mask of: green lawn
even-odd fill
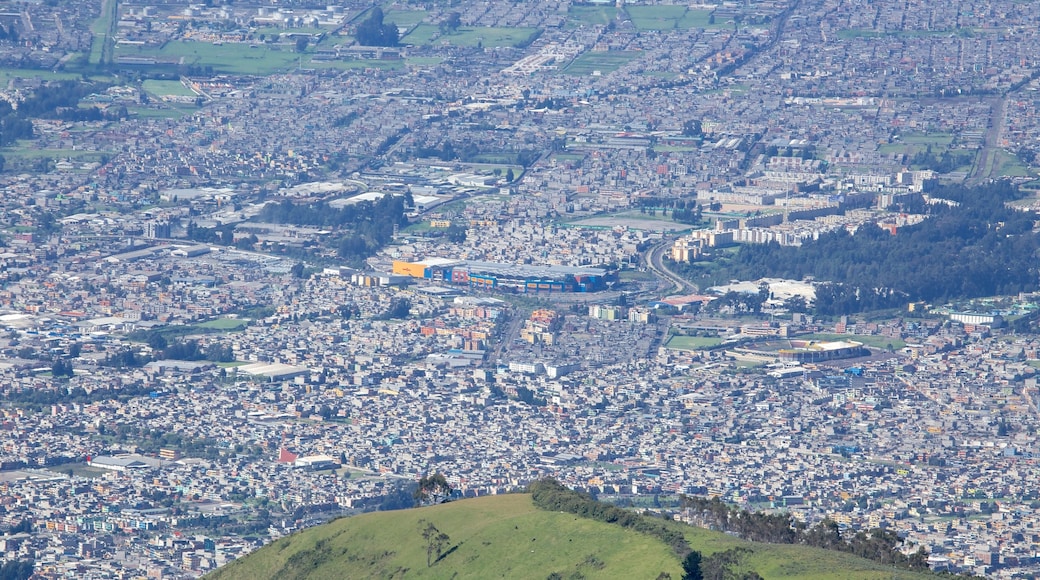
[[[24,147],[17,147],[13,148],[5,148],[0,150],[7,161],[49,159],[59,160],[66,159],[83,162],[95,161],[99,161],[102,156],[110,156],[115,153],[111,151],[85,150],[79,149],[35,149]]]
[[[111,56],[112,39],[108,36],[112,31],[114,22],[117,16],[118,0],[102,0],[100,17],[91,24],[90,29],[93,36],[88,62],[92,65],[97,65],[108,60]]]
[[[679,350],[698,350],[715,347],[723,343],[723,339],[716,337],[675,336],[672,336],[665,345],[668,348]]]
[[[142,86],[143,90],[154,95],[160,96],[195,96],[196,93],[183,85],[180,81],[166,80],[156,80],[150,79],[143,81]]]
[[[153,57],[163,61],[171,61],[177,65],[211,67],[216,72],[235,74],[251,74],[264,75],[287,71],[296,67],[300,61],[300,55],[289,49],[263,45],[251,45],[243,43],[228,43],[217,45],[205,42],[181,41],[171,41],[159,47],[135,46],[117,46],[115,53],[117,57]],[[305,54],[303,61],[305,66],[309,64],[309,59]]]
[[[443,43],[461,47],[474,47],[478,46],[489,47],[514,47],[526,45],[539,33],[540,29],[524,27],[510,28],[486,27],[461,27],[454,33],[442,35],[435,24],[418,24],[408,35],[401,39],[401,44],[426,45]]]
[[[305,68],[346,70],[363,69],[373,69],[388,70],[404,68],[405,64],[405,60],[388,60],[366,59],[360,59],[356,60],[333,61],[311,62],[305,65]]]
[[[827,333],[816,333],[808,335],[798,335],[797,340],[836,341],[851,341],[860,342],[869,347],[881,349],[886,349],[890,343],[893,349],[897,350],[903,348],[906,343],[902,340],[883,336],[863,335],[831,334]]]
[[[725,21],[713,21],[711,10],[693,10],[681,5],[634,5],[625,7],[636,28],[641,31],[660,30],[686,30],[696,28],[732,28],[732,23]]]
[[[528,494],[515,494],[458,501],[427,508],[371,513],[345,518],[283,538],[208,575],[211,580],[415,578],[459,579],[487,579],[498,578],[543,580],[547,577],[601,579],[655,579],[667,574],[673,580],[683,577],[678,556],[661,542],[651,536],[566,513],[535,509]],[[673,522],[666,524],[683,534],[692,548],[706,556],[724,550],[743,548],[733,571],[742,573],[754,571],[764,578],[786,580],[924,580],[937,575],[902,571],[843,553],[793,545],[752,543],[724,534]],[[436,551],[427,552],[422,530],[430,524],[448,537],[438,561]]]
[[[8,68],[0,68],[0,84],[6,85],[13,79],[39,79],[44,81],[59,80],[76,80],[81,78],[81,74],[70,72],[57,72],[50,70],[30,69]],[[111,81],[110,77],[106,77],[103,80]]]
[[[1011,154],[1004,151],[994,151],[992,155],[997,168],[996,175],[1007,177],[1028,177],[1035,176],[1036,172],[1032,170],[1020,161],[1017,156]]]
[[[656,578],[662,571],[676,579],[682,576],[678,560],[664,544],[649,536],[564,513],[542,511],[534,507],[528,494],[478,498],[426,508],[366,514],[344,519],[276,541],[268,547],[213,573],[213,580],[296,578],[402,578],[432,578],[479,579],[502,578],[543,580],[555,572],[566,578]],[[446,556],[428,567],[426,548],[420,531],[429,522],[449,537]]]
[[[109,470],[92,467],[83,462],[78,462],[48,467],[46,470],[62,474],[67,474],[71,471],[74,476],[90,478],[95,478],[111,472]]]
[[[144,106],[136,106],[128,107],[128,112],[133,116],[140,118],[162,118],[173,119],[180,118],[193,113],[199,109],[195,105],[166,103],[162,108],[155,108]]]
[[[412,11],[402,11],[390,9],[391,10],[384,10],[384,23],[393,23],[399,28],[407,29],[420,23],[426,18],[427,12],[422,10]]]
[[[576,6],[572,4],[568,10],[568,20],[575,25],[585,25],[589,26],[606,25],[615,19],[617,12],[616,6]]]
[[[592,74],[597,71],[601,74],[609,74],[634,59],[639,57],[641,53],[634,51],[611,51],[607,52],[597,51],[590,51],[584,53],[570,63],[564,70],[564,74],[586,76]]]
[[[210,321],[200,323],[196,326],[203,328],[207,328],[221,330],[237,330],[245,327],[249,324],[247,320],[228,318],[220,318]]]

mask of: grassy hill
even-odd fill
[[[534,506],[529,495],[514,494],[460,501],[427,508],[367,514],[338,520],[282,539],[209,575],[207,579],[224,580],[385,578],[526,579],[544,580],[555,572],[563,578],[655,579],[664,571],[674,580],[682,578],[680,561],[667,546],[650,536],[566,513],[542,511]],[[756,571],[766,579],[924,579],[936,576],[899,571],[841,553],[798,546],[749,543],[721,533],[681,526],[692,548],[706,555],[739,546],[751,550],[738,568]],[[421,531],[430,524],[448,536],[441,559],[427,566],[427,545]]]

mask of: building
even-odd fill
[[[446,282],[487,290],[506,288],[528,292],[594,292],[604,289],[612,274],[607,269],[545,265],[509,264],[468,260],[453,260],[441,258],[429,258],[418,262],[393,261],[393,273],[438,282]]]
[[[865,355],[869,353],[862,343],[851,341],[821,342],[797,340],[791,340],[791,348],[779,350],[779,356],[780,360],[804,363],[810,363],[856,357]]]

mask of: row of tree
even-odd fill
[[[984,296],[1015,294],[1040,289],[1040,236],[1033,230],[1034,220],[1031,214],[1011,209],[1006,203],[1020,197],[1018,188],[1001,180],[975,188],[952,186],[936,193],[950,203],[919,204],[917,208],[929,215],[921,224],[900,228],[896,236],[870,223],[862,225],[852,234],[842,230],[825,234],[796,248],[774,244],[746,244],[731,258],[718,258],[716,268],[688,267],[684,271],[701,286],[709,286],[735,279],[753,280],[768,277],[830,281],[817,289],[815,309],[818,314],[837,315],[904,305],[907,301],[920,300],[936,302]]]
[[[603,522],[613,524],[655,537],[664,542],[681,558],[685,557],[691,550],[684,536],[660,519],[651,517],[595,500],[587,494],[569,489],[554,479],[543,479],[530,484],[528,488],[535,506],[548,511],[560,511]]]
[[[928,553],[923,547],[908,556],[902,551],[903,539],[893,532],[881,529],[843,532],[836,522],[828,519],[810,528],[785,513],[748,512],[727,504],[716,497],[709,499],[701,497],[682,495],[681,506],[690,511],[695,521],[704,527],[733,534],[751,541],[788,544],[802,544],[849,553],[881,563],[907,569],[928,570]]]

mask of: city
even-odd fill
[[[406,2],[341,4],[81,1],[13,4],[0,17],[0,241],[0,541],[5,561],[33,561],[37,578],[196,578],[295,531],[344,515],[395,507],[421,477],[442,472],[460,498],[509,493],[547,476],[621,505],[675,509],[681,494],[716,497],[749,510],[778,510],[810,525],[828,519],[852,531],[883,527],[928,552],[931,569],[991,577],[1030,577],[1040,571],[1040,469],[1035,461],[1040,399],[1039,275],[1017,293],[903,300],[897,307],[835,315],[818,311],[825,280],[755,277],[704,283],[747,246],[801,249],[832,236],[877,228],[896,240],[961,205],[945,188],[1007,185],[1018,197],[1004,204],[1033,224],[1017,238],[1035,234],[1040,142],[1040,5],[1012,0],[924,3],[802,0],[687,5],[656,2]]]

